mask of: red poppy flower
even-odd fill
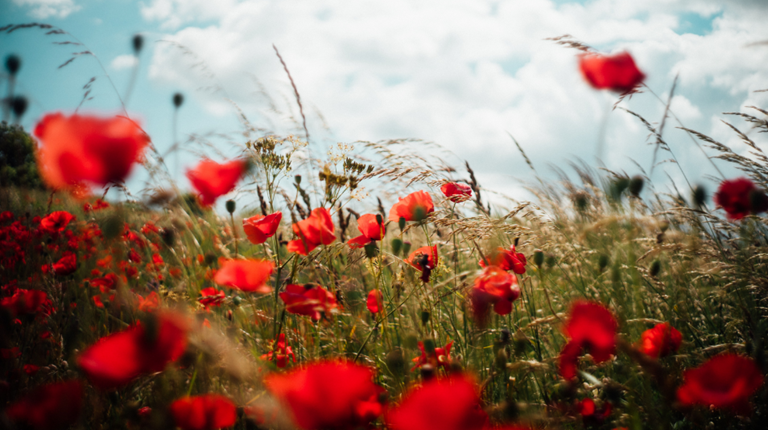
[[[425,349],[422,341],[418,342],[418,347],[421,351],[421,355],[411,360],[415,363],[415,364],[411,370],[414,370],[426,364],[430,365],[434,368],[442,367],[447,370],[451,361],[450,352],[453,342],[452,340],[442,348],[436,347],[433,352],[428,354]]]
[[[292,359],[295,364],[296,361],[294,354],[291,347],[286,345],[285,337],[285,333],[280,333],[277,344],[276,354],[276,358],[275,363],[278,368],[283,368],[286,366],[289,355]],[[266,354],[264,354],[260,357],[264,360],[272,361],[273,353],[272,347],[270,347],[270,351]]]
[[[68,428],[78,420],[82,404],[83,388],[81,381],[73,380],[44,385],[37,388],[8,407],[5,412],[9,420],[20,425],[24,425],[36,430],[54,430]]]
[[[272,287],[267,285],[274,268],[274,263],[270,261],[254,259],[244,260],[237,260],[231,259],[224,261],[220,268],[216,273],[214,280],[217,284],[247,292],[253,292],[265,294],[273,291]]]
[[[735,412],[745,414],[751,412],[749,397],[756,392],[763,382],[763,376],[759,368],[752,359],[734,354],[722,354],[712,358],[699,367],[685,372],[683,385],[677,390],[677,399],[685,406],[702,405],[708,407],[731,409]]]
[[[713,198],[714,202],[725,210],[729,220],[739,220],[750,214],[756,214],[768,210],[768,198],[763,191],[757,188],[752,181],[743,177],[731,180],[726,180],[722,182]]]
[[[328,314],[337,308],[337,303],[333,294],[320,286],[309,284],[304,286],[292,284],[287,286],[284,292],[279,293],[279,296],[284,303],[287,311],[294,314],[309,316],[316,321],[321,318],[321,312]]]
[[[99,308],[104,308],[104,305],[99,295],[95,295],[92,297],[92,301],[93,301],[95,306]]]
[[[308,218],[292,225],[293,232],[300,238],[288,242],[287,247],[287,251],[297,253],[301,255],[306,255],[321,244],[328,245],[336,239],[334,232],[334,226],[329,211],[324,208],[317,208],[313,210]]]
[[[13,318],[20,315],[31,314],[43,310],[44,306],[50,302],[47,297],[47,295],[44,291],[36,290],[32,290],[18,289],[12,296],[0,299],[0,307],[7,309]]]
[[[37,154],[38,166],[43,178],[50,187],[57,189],[70,188],[84,182],[100,185],[122,182],[129,174],[134,164],[140,160],[150,139],[135,122],[125,117],[100,118],[90,116],[74,115],[67,117],[60,113],[46,115],[35,127],[34,133],[42,142]]]
[[[126,384],[137,377],[144,374],[162,371],[170,363],[181,357],[185,350],[187,342],[186,337],[187,327],[181,317],[174,314],[157,314],[147,327],[138,324],[120,332],[102,338],[83,352],[77,362],[93,386],[103,390],[110,390]]]
[[[498,247],[495,253],[491,254],[488,258],[491,265],[497,266],[507,271],[511,270],[517,274],[523,274],[527,271],[525,267],[527,263],[526,257],[521,253],[517,253],[514,245],[512,245],[509,250],[505,249],[502,247]],[[480,267],[486,267],[485,261],[482,258],[479,262]]]
[[[607,419],[613,409],[609,402],[605,402],[599,409],[592,398],[585,398],[577,404],[577,407],[585,425],[588,426],[597,426]]]
[[[440,189],[443,194],[450,200],[455,203],[459,203],[467,200],[471,198],[472,194],[472,189],[469,185],[458,183],[453,182],[449,182],[442,185]]]
[[[118,280],[117,276],[113,273],[109,273],[104,276],[100,278],[95,278],[90,280],[91,286],[100,288],[99,289],[103,292],[110,290],[116,289]]]
[[[169,407],[172,416],[173,416],[176,426],[184,430],[214,430],[233,426],[236,422],[236,407],[234,403],[226,397],[216,394],[203,394],[205,395],[189,396],[175,400]]]
[[[494,311],[500,315],[506,315],[510,313],[512,309],[512,303],[520,297],[520,289],[515,275],[505,271],[501,268],[496,266],[489,266],[483,270],[480,276],[476,279],[471,295],[471,300],[474,313],[481,322],[486,320],[491,305],[493,305]]]
[[[83,212],[88,212],[95,211],[107,208],[110,206],[109,203],[106,202],[101,199],[97,199],[93,204],[89,203],[84,203],[83,208]]]
[[[380,290],[374,289],[369,292],[367,299],[367,308],[371,313],[376,314],[383,310],[383,296]]]
[[[389,215],[389,220],[397,223],[401,217],[408,221],[420,221],[427,217],[430,213],[434,212],[434,205],[430,195],[423,191],[418,191],[408,195],[404,198],[400,198],[398,202],[392,206]]]
[[[583,76],[595,89],[608,89],[623,93],[627,92],[643,82],[645,76],[637,67],[633,59],[629,53],[623,52],[612,56],[591,53],[587,54],[583,54],[579,56],[579,66]]]
[[[572,306],[569,319],[566,323],[564,332],[571,339],[565,346],[560,355],[560,367],[561,375],[566,379],[570,379],[576,376],[576,362],[582,349],[587,349],[596,363],[601,363],[609,359],[611,355],[615,353],[616,345],[616,339],[617,323],[610,311],[601,305],[593,302],[579,301]]]
[[[278,228],[282,217],[282,212],[276,212],[267,216],[257,215],[243,220],[243,228],[250,242],[254,244],[261,244],[274,235]]]
[[[224,292],[212,287],[201,289],[200,293],[201,297],[197,300],[202,304],[203,304],[206,310],[213,306],[220,306],[223,301],[226,297]]]
[[[289,408],[297,426],[304,430],[319,430],[330,429],[349,430],[367,427],[369,423],[382,414],[384,407],[379,398],[384,391],[373,382],[374,373],[370,368],[345,361],[319,361],[283,374],[270,374],[265,379],[265,386],[279,401]]]
[[[351,239],[347,242],[351,248],[362,248],[371,243],[378,240],[381,240],[386,233],[386,227],[382,224],[378,223],[377,218],[376,220],[377,215],[371,214],[364,214],[357,220],[358,228],[362,235]]]
[[[40,228],[52,233],[58,233],[63,231],[71,221],[76,218],[68,212],[64,211],[57,211],[52,213],[41,219],[40,224]]]
[[[77,269],[77,259],[76,255],[70,251],[66,251],[60,259],[56,262],[50,265],[44,265],[42,268],[43,273],[53,272],[54,275],[61,276],[65,276],[74,273]]]
[[[159,308],[159,297],[157,293],[153,291],[148,294],[145,298],[137,294],[137,296],[139,303],[138,307],[139,311],[146,312],[153,312]]]
[[[431,272],[437,265],[439,260],[438,259],[437,245],[433,245],[432,247],[427,246],[419,248],[411,253],[406,261],[413,267],[422,272],[421,279],[423,282],[428,283],[430,278]]]
[[[488,418],[481,406],[481,400],[479,394],[480,389],[473,381],[466,377],[454,377],[447,379],[440,379],[434,378],[407,393],[401,403],[386,414],[386,422],[389,429],[396,430],[422,430],[429,429],[452,430],[482,430],[487,424]]]
[[[244,160],[235,160],[221,164],[207,159],[202,161],[193,169],[186,172],[186,175],[194,188],[200,195],[201,204],[205,206],[210,206],[215,203],[216,199],[221,196],[228,193],[234,189],[236,184],[246,170],[247,164]]]
[[[658,358],[666,356],[676,352],[680,348],[682,341],[682,334],[668,323],[662,323],[655,326],[651,329],[646,330],[642,333],[639,348],[642,352],[651,357]]]

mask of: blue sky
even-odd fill
[[[606,121],[601,158],[609,168],[639,174],[631,159],[649,168],[652,149],[646,145],[647,131],[627,113],[609,110],[617,96],[594,91],[581,80],[576,68],[575,52],[542,39],[567,33],[604,52],[628,50],[648,76],[647,85],[664,99],[676,73],[681,77],[672,109],[686,125],[745,150],[720,122],[722,111],[746,111],[748,105],[768,106],[768,95],[754,91],[768,87],[768,48],[746,48],[747,43],[768,39],[764,23],[768,13],[764,2],[744,0],[734,2],[654,0],[635,2],[626,0],[562,1],[403,1],[377,2],[238,0],[207,1],[199,0],[2,0],[0,24],[46,22],[68,31],[96,54],[122,96],[131,77],[131,36],[140,32],[145,38],[137,80],[128,107],[131,116],[139,118],[160,150],[172,145],[172,94],[180,90],[187,98],[179,113],[178,136],[226,134],[209,139],[220,152],[191,150],[182,156],[181,165],[191,166],[204,152],[217,160],[237,153],[228,140],[245,141],[232,102],[240,106],[254,124],[278,134],[300,133],[291,116],[297,113],[290,86],[271,46],[276,44],[287,62],[304,100],[315,155],[321,156],[336,142],[414,137],[437,142],[455,155],[448,160],[456,165],[468,159],[478,173],[482,185],[521,200],[530,197],[522,185],[532,182],[526,167],[506,133],[514,134],[544,177],[556,178],[547,165],[565,167],[578,157],[594,165],[602,122]],[[73,40],[66,36],[47,36],[36,28],[1,35],[0,56],[16,53],[23,58],[17,89],[33,102],[22,124],[29,129],[47,111],[73,112],[83,97],[83,85],[96,76],[90,100],[85,102],[80,112],[120,113],[120,104],[109,81],[93,57],[81,56],[64,68],[56,69],[81,48],[51,42]],[[670,123],[667,136],[687,174],[699,183],[714,172],[696,147]],[[623,104],[657,122],[664,106],[650,94],[641,94]],[[654,181],[682,181],[678,170],[666,165],[654,171]],[[207,64],[204,72],[175,46],[183,46]],[[137,171],[130,185],[132,190],[141,189],[145,175]]]

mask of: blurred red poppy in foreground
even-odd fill
[[[83,352],[78,359],[78,364],[92,384],[101,390],[110,390],[126,384],[140,375],[164,370],[167,364],[180,358],[186,348],[186,325],[181,316],[168,313],[149,317],[145,325],[138,324],[120,332],[102,338]]]
[[[205,395],[189,396],[175,400],[169,407],[172,416],[177,427],[183,430],[214,430],[233,426],[236,422],[237,413],[235,404],[226,397],[216,394],[203,394]]]
[[[479,394],[479,388],[469,377],[461,376],[447,379],[440,379],[434,378],[420,386],[408,392],[400,404],[389,411],[386,415],[386,421],[389,428],[396,430],[482,430],[487,424],[488,417],[481,407],[481,400]]]
[[[334,232],[334,226],[329,211],[324,208],[315,208],[311,213],[309,217],[292,225],[293,232],[300,238],[288,242],[287,247],[287,251],[297,253],[301,255],[306,255],[321,244],[328,245],[336,239]]]
[[[434,205],[430,195],[426,192],[422,191],[418,191],[408,195],[404,198],[400,198],[398,202],[391,207],[388,219],[396,223],[399,222],[400,218],[403,218],[407,221],[420,221],[427,217],[428,214],[434,212]]]
[[[274,235],[278,228],[282,217],[282,212],[276,212],[267,216],[257,215],[243,220],[243,229],[250,242],[254,244],[261,244]]]
[[[480,276],[476,279],[471,294],[471,302],[475,316],[482,322],[486,320],[491,306],[492,305],[496,313],[500,315],[508,315],[512,310],[512,303],[520,297],[520,289],[515,275],[505,271],[501,268],[496,266],[489,266],[483,270]]]
[[[505,249],[502,247],[498,247],[496,251],[489,256],[488,259],[490,264],[501,268],[508,271],[511,270],[517,274],[525,274],[526,270],[527,260],[523,253],[517,253],[514,244],[509,249]],[[478,264],[485,269],[486,266],[485,260],[481,259]]]
[[[368,214],[363,214],[357,221],[358,229],[362,234],[359,236],[351,239],[347,242],[351,248],[362,248],[371,243],[378,240],[381,240],[386,232],[386,227],[381,223],[377,219],[378,215],[380,219],[380,215]]]
[[[432,247],[427,246],[419,248],[410,254],[407,261],[413,267],[422,272],[420,279],[426,283],[430,281],[431,271],[438,265],[438,258],[437,245],[433,245]]]
[[[332,293],[320,286],[309,284],[303,286],[292,284],[287,286],[284,292],[279,293],[279,296],[284,303],[287,312],[295,314],[308,316],[317,321],[321,318],[321,312],[328,314],[337,307],[336,299]]]
[[[413,370],[427,364],[436,369],[442,367],[447,370],[450,365],[451,360],[450,353],[453,341],[448,342],[443,348],[437,347],[429,354],[426,350],[422,341],[418,342],[418,347],[421,351],[421,355],[411,360],[415,363],[415,364],[411,370]]]
[[[53,212],[40,220],[40,228],[47,231],[51,233],[59,233],[63,231],[71,221],[76,218],[68,212],[64,211],[57,211]]]
[[[367,308],[371,313],[376,314],[383,310],[383,296],[380,290],[374,289],[369,292],[367,299]]]
[[[365,428],[375,419],[383,413],[384,406],[379,397],[385,391],[373,382],[374,372],[370,368],[345,361],[320,361],[284,374],[271,374],[265,378],[265,386],[277,399],[288,407],[297,426],[304,430],[322,430],[329,429],[350,430],[358,428]]]
[[[74,380],[49,384],[38,387],[8,407],[6,411],[7,416],[10,421],[37,430],[54,430],[67,428],[78,419],[82,405],[83,387],[81,381]]]
[[[596,363],[607,361],[616,349],[616,339],[617,323],[611,312],[601,304],[593,302],[579,301],[572,306],[569,319],[566,324],[564,332],[571,339],[564,347],[560,355],[560,373],[566,379],[573,379],[576,375],[578,357],[585,348],[592,356]]]
[[[235,160],[221,164],[211,160],[206,159],[201,161],[195,168],[186,172],[186,176],[190,181],[195,190],[199,193],[201,204],[205,206],[210,206],[215,203],[216,199],[221,196],[228,193],[234,189],[236,184],[246,170],[247,164],[244,160]]]
[[[706,407],[726,408],[738,413],[747,414],[752,410],[748,398],[756,392],[763,382],[763,376],[755,362],[749,358],[734,354],[722,354],[712,358],[699,367],[685,372],[683,385],[677,390],[677,398],[685,406],[702,405]]]
[[[746,178],[742,177],[737,179],[727,180],[722,182],[713,198],[714,202],[725,210],[729,220],[739,220],[750,214],[756,214],[768,210],[768,198],[764,192],[756,187],[752,181]]]
[[[592,53],[583,54],[579,56],[579,67],[585,79],[596,89],[608,89],[623,93],[627,92],[643,82],[645,75],[639,70],[630,54],[625,51],[616,55],[610,56]]]
[[[38,167],[45,181],[51,188],[60,189],[68,188],[84,182],[99,185],[122,182],[129,174],[134,163],[140,160],[149,138],[134,121],[124,117],[99,118],[92,116],[74,115],[67,117],[60,113],[46,115],[35,127],[34,133],[41,141],[37,156]]]
[[[472,189],[469,185],[458,183],[453,182],[449,182],[442,185],[440,189],[443,194],[450,200],[455,203],[459,203],[468,200],[472,195]]]
[[[680,348],[682,341],[682,334],[668,323],[662,323],[655,326],[651,329],[646,330],[642,333],[639,348],[642,352],[651,357],[656,358],[664,357],[676,352]]]
[[[267,285],[274,268],[274,263],[270,261],[254,259],[244,260],[237,260],[231,259],[225,261],[215,275],[214,280],[217,284],[247,292],[253,292],[265,294],[273,291],[272,287]]]
[[[276,351],[275,357],[276,355],[275,363],[278,368],[283,368],[286,366],[289,355],[293,359],[294,364],[296,361],[294,354],[291,347],[286,345],[285,333],[280,333],[276,347],[275,351],[271,350],[274,346],[273,344],[270,348],[270,351],[266,354],[264,354],[260,357],[264,360],[273,361],[273,353]]]
[[[35,313],[43,309],[43,308],[48,302],[47,294],[43,291],[37,290],[18,289],[12,296],[0,299],[0,307],[7,309],[13,318],[20,315]]]

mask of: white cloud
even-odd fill
[[[121,55],[116,57],[112,60],[110,64],[110,68],[117,71],[130,68],[134,66],[137,62],[136,56],[129,54]]]
[[[68,15],[81,9],[81,6],[75,4],[73,0],[13,0],[14,4],[24,7],[30,7],[29,15],[37,19],[46,19],[51,17],[64,18],[68,16]]]
[[[717,127],[709,119],[720,112],[736,110],[757,96],[752,91],[768,87],[768,47],[746,48],[747,43],[768,39],[764,24],[767,8],[758,0],[737,2],[653,0],[596,0],[589,3],[557,5],[551,1],[513,2],[467,0],[381,1],[301,0],[289,2],[274,0],[213,2],[200,0],[155,0],[141,8],[145,19],[160,21],[167,29],[185,26],[166,37],[190,50],[186,53],[171,44],[158,44],[150,69],[150,77],[191,91],[216,84],[262,126],[276,128],[278,132],[298,131],[290,116],[298,117],[292,90],[271,45],[275,43],[286,61],[306,106],[317,105],[334,134],[323,134],[320,119],[306,108],[311,134],[329,141],[374,140],[398,137],[418,137],[437,142],[474,166],[482,183],[491,187],[500,177],[528,175],[527,169],[506,131],[516,137],[542,174],[549,163],[560,165],[579,157],[591,162],[599,146],[603,147],[602,157],[609,166],[636,172],[628,157],[649,168],[652,152],[646,144],[648,132],[635,118],[619,110],[611,110],[617,96],[588,88],[576,70],[576,52],[542,39],[568,33],[604,51],[629,50],[648,77],[647,84],[661,100],[648,93],[636,95],[623,104],[655,123],[661,118],[668,91],[676,73],[681,77],[671,108],[684,125],[708,133]],[[664,136],[680,153],[682,167],[700,175],[707,165],[700,153],[690,152],[690,141],[671,119]],[[680,30],[693,17],[715,17],[711,27],[693,34]],[[212,113],[230,110],[220,94],[209,92],[199,100],[210,103]],[[282,113],[269,113],[267,100],[257,92],[254,76],[265,86]]]

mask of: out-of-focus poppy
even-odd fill
[[[134,164],[140,160],[150,139],[135,122],[125,117],[98,118],[93,116],[75,115],[67,117],[60,113],[46,114],[35,127],[34,134],[42,143],[37,153],[38,166],[43,178],[50,187],[60,189],[76,187],[84,182],[100,185],[122,182],[129,174]]]
[[[223,262],[220,268],[216,273],[214,280],[217,284],[247,292],[253,292],[265,294],[273,291],[272,287],[267,285],[274,268],[274,263],[270,261],[254,259],[244,260],[237,260],[231,259]]]
[[[46,231],[53,233],[59,233],[63,231],[71,221],[75,219],[73,215],[66,211],[57,211],[52,213],[41,219],[40,224],[40,228]]]
[[[508,271],[510,270],[517,274],[524,274],[526,271],[527,260],[523,253],[517,253],[514,244],[509,249],[505,249],[502,247],[498,247],[496,251],[489,256],[488,259],[491,265],[494,265]],[[480,267],[486,267],[485,261],[482,258],[479,262]]]
[[[140,375],[161,371],[170,363],[180,358],[186,348],[187,325],[180,315],[168,313],[152,315],[146,325],[137,324],[123,331],[106,336],[85,350],[78,358],[78,363],[92,385],[102,390],[110,390],[126,384]]]
[[[722,182],[713,198],[714,202],[725,210],[729,220],[739,220],[750,214],[756,214],[768,210],[768,197],[763,190],[757,188],[753,182],[747,178],[742,177],[730,180],[726,180]]]
[[[599,303],[583,301],[578,301],[572,306],[569,318],[564,329],[566,335],[570,338],[560,355],[560,373],[566,379],[571,379],[576,376],[576,365],[578,357],[583,349],[587,349],[597,364],[607,361],[616,349],[616,339],[617,323],[611,312]]]
[[[217,198],[232,191],[239,180],[246,170],[247,166],[246,162],[242,160],[235,160],[220,164],[212,160],[204,159],[195,168],[186,172],[186,176],[190,181],[195,190],[199,193],[201,204],[205,206],[210,206],[214,204]]]
[[[274,235],[278,228],[282,217],[282,212],[276,212],[267,216],[257,215],[243,220],[243,229],[250,242],[254,244],[261,244]]]
[[[468,185],[460,183],[453,182],[449,182],[442,185],[440,189],[443,194],[451,201],[455,203],[459,203],[467,200],[472,197],[472,188]]]
[[[582,54],[579,58],[579,67],[585,79],[596,89],[608,89],[622,93],[628,92],[643,82],[645,76],[637,67],[631,55],[625,51],[616,55],[610,56],[592,53]]]
[[[294,252],[302,255],[306,255],[321,244],[328,245],[336,239],[334,232],[334,226],[329,211],[325,208],[318,208],[313,209],[309,217],[292,225],[292,230],[300,239],[289,241],[286,247],[289,252]]]
[[[83,387],[81,382],[76,380],[48,384],[38,387],[31,392],[9,406],[5,413],[10,421],[37,430],[55,430],[68,428],[78,420],[82,404]]]
[[[409,255],[407,262],[416,269],[422,272],[421,279],[423,282],[428,283],[431,275],[431,271],[437,266],[439,260],[438,259],[437,244],[430,247],[428,246],[418,248]]]
[[[137,296],[139,302],[138,307],[139,311],[146,312],[153,312],[159,308],[159,297],[156,292],[152,291],[145,297],[138,295]]]
[[[199,295],[201,296],[198,300],[205,308],[206,310],[213,306],[220,306],[223,301],[226,297],[224,291],[218,290],[213,287],[209,287],[201,290]]]
[[[367,428],[369,424],[383,413],[384,406],[379,398],[384,390],[373,382],[374,373],[370,368],[345,361],[320,361],[284,374],[270,374],[265,379],[265,385],[272,394],[291,411],[293,419],[297,426],[304,430],[320,430],[329,429],[350,430],[360,428]]]
[[[183,430],[214,430],[233,426],[236,422],[237,414],[236,405],[226,397],[218,394],[203,394],[205,395],[190,396],[184,397],[176,400],[170,405],[169,409],[176,425]]]
[[[606,420],[612,411],[612,405],[608,402],[604,402],[601,407],[597,406],[593,399],[587,398],[582,400],[577,404],[577,408],[581,416],[583,421],[586,426],[595,426],[599,425]]]
[[[676,352],[680,348],[682,341],[682,334],[668,323],[658,324],[652,328],[647,330],[642,333],[639,347],[640,351],[653,358],[658,358],[666,356]]]
[[[442,367],[447,370],[449,368],[451,360],[450,354],[451,348],[454,342],[452,341],[448,342],[444,347],[436,347],[430,354],[426,350],[422,341],[418,342],[418,347],[421,351],[421,355],[412,359],[415,364],[411,370],[413,370],[427,364],[436,369]]]
[[[329,314],[338,307],[335,297],[332,293],[320,286],[309,284],[303,286],[292,284],[287,286],[284,292],[279,293],[279,296],[284,303],[287,312],[295,314],[308,316],[317,321],[321,318],[321,313]]]
[[[388,411],[385,418],[388,428],[395,430],[424,430],[428,429],[451,430],[482,430],[488,423],[488,417],[482,408],[479,393],[480,389],[472,380],[465,376],[443,379],[434,378],[408,392],[400,404]]]
[[[11,297],[7,297],[0,299],[0,307],[7,309],[12,317],[22,315],[35,313],[42,310],[45,305],[49,302],[47,295],[44,291],[34,290],[18,289]]]
[[[488,266],[476,279],[471,294],[471,301],[474,313],[478,320],[482,322],[486,320],[491,306],[492,305],[495,312],[500,315],[506,315],[510,313],[512,309],[512,303],[520,297],[520,290],[516,276],[496,266]]]
[[[398,202],[391,207],[388,219],[396,223],[399,222],[400,218],[403,218],[407,221],[420,221],[427,217],[430,213],[434,212],[434,205],[430,195],[426,192],[420,190],[410,194],[404,198],[400,198]]]
[[[748,414],[751,410],[749,399],[760,387],[763,382],[763,375],[754,361],[750,358],[734,354],[726,353],[712,358],[697,368],[688,370],[684,373],[682,386],[678,388],[677,399],[685,406],[701,405],[723,409],[729,409],[737,413]]]
[[[65,276],[74,273],[77,269],[77,255],[70,251],[65,251],[59,260],[49,265],[47,264],[42,267],[43,274],[51,272],[57,276]]]
[[[376,314],[383,310],[383,295],[379,289],[375,289],[370,291],[368,295],[366,304],[368,309],[371,313]]]
[[[273,354],[276,350],[275,359],[275,363],[278,368],[283,368],[287,365],[287,361],[289,356],[290,356],[295,364],[296,360],[294,354],[291,347],[287,346],[285,338],[285,333],[280,333],[276,347],[276,349],[274,352],[273,349],[274,345],[270,347],[270,351],[267,353],[262,355],[261,358],[264,360],[273,361]]]
[[[96,211],[107,208],[110,206],[108,202],[102,200],[102,199],[98,199],[92,204],[87,202],[83,204],[83,211],[87,213],[87,212]]]
[[[361,235],[352,239],[347,242],[351,248],[362,248],[375,241],[381,240],[386,232],[386,227],[381,223],[377,222],[377,215],[371,214],[363,214],[357,221],[358,229],[361,233]]]

